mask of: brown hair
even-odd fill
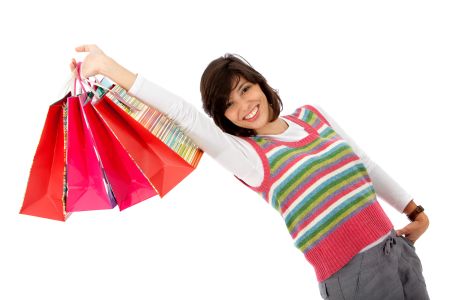
[[[271,122],[277,119],[282,109],[282,102],[276,90],[269,86],[265,78],[258,72],[244,59],[232,54],[227,54],[214,60],[207,66],[201,78],[200,89],[204,111],[214,120],[215,124],[225,132],[237,136],[252,136],[257,134],[253,129],[243,128],[235,125],[225,117],[225,113],[230,94],[234,87],[232,86],[236,79],[242,77],[254,84],[258,84],[265,95],[268,101],[269,106],[272,110],[272,115]]]

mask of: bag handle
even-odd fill
[[[90,81],[84,80],[81,77],[81,62],[78,62],[76,66],[76,70],[75,75],[76,73],[76,78],[74,78],[74,84],[73,88],[74,92],[75,95],[77,82],[79,83],[83,92],[83,93],[87,94],[88,91],[92,93],[93,94],[93,98],[99,100],[100,98],[99,94],[92,87],[90,83]],[[87,97],[85,102],[82,104],[85,105],[90,101],[91,101],[91,98]],[[84,83],[88,84],[86,85],[86,87]]]
[[[76,90],[76,82],[79,82],[84,93],[87,93],[83,83],[86,83],[89,91],[93,93],[94,97],[92,103],[94,104],[98,101],[100,101],[102,97],[100,97],[96,90],[94,90],[93,86],[96,86],[108,91],[123,105],[128,109],[133,112],[140,111],[140,109],[130,104],[117,92],[110,89],[98,82],[96,77],[94,76],[95,81],[91,81],[88,79],[82,79],[80,73],[81,75],[81,66],[82,62],[78,62],[76,68],[76,77],[77,77],[74,81],[74,90]],[[84,105],[88,104],[92,99],[87,97]]]
[[[96,77],[93,77],[96,79],[93,81],[89,81],[91,80],[85,79],[84,81],[89,84],[90,87],[95,86],[99,87],[111,93],[120,103],[133,112],[139,111],[141,110],[137,107],[129,103],[117,92],[101,84],[101,82],[98,82]],[[95,102],[97,101],[93,101],[93,104],[97,103]],[[101,98],[98,97],[99,101]]]
[[[74,80],[74,85],[73,89],[75,93],[76,91],[77,82],[79,82],[80,85],[83,92],[86,93],[86,89],[85,89],[83,84],[82,81],[80,74],[81,64],[81,62],[78,62],[76,66],[76,78]]]

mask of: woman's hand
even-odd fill
[[[113,63],[110,58],[106,56],[104,52],[96,45],[83,45],[75,48],[76,52],[88,52],[88,54],[85,58],[81,66],[80,74],[82,78],[85,78],[97,75],[99,74],[104,75],[111,66],[109,66]],[[72,59],[71,66],[71,70],[74,71],[76,67],[76,63],[75,59]]]
[[[92,44],[90,45],[82,45],[74,49],[78,52],[86,52],[88,53],[81,65],[80,74],[82,78],[86,78],[97,75],[103,75],[115,82],[128,91],[131,87],[136,79],[137,75],[127,70],[105,54],[98,46]],[[73,58],[70,65],[70,67],[73,73],[75,71],[77,62]]]
[[[428,216],[424,213],[426,212],[420,212],[416,217],[414,221],[408,224],[408,225],[401,229],[397,230],[397,235],[399,236],[403,235],[408,239],[413,242],[413,243],[417,241],[422,234],[426,231],[429,225],[429,221]]]

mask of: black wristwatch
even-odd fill
[[[416,218],[418,214],[424,211],[424,208],[420,205],[418,205],[411,213],[407,215],[408,219],[412,222],[415,221]]]

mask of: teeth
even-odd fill
[[[245,120],[253,118],[256,114],[258,110],[258,106],[257,106],[243,119],[247,119]]]

